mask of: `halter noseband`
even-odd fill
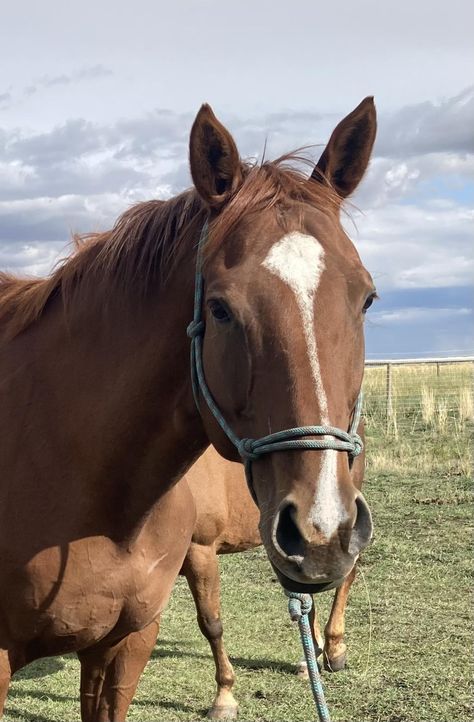
[[[209,409],[230,441],[236,448],[244,463],[247,482],[254,501],[257,502],[252,481],[251,464],[262,455],[279,451],[296,450],[323,450],[330,449],[347,452],[353,458],[359,455],[363,448],[363,442],[357,431],[361,415],[362,391],[357,399],[349,432],[330,426],[303,426],[272,433],[259,439],[239,438],[226,421],[219,409],[210,391],[205,379],[202,356],[202,349],[205,326],[202,316],[202,306],[204,282],[202,274],[202,248],[208,236],[208,220],[203,226],[198,244],[196,266],[193,320],[187,328],[187,334],[191,339],[191,371],[193,394],[196,405],[199,411],[199,391],[203,397]],[[315,436],[328,437],[320,440],[303,438]]]

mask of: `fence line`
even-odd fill
[[[402,365],[406,364],[411,365],[436,364],[467,363],[474,362],[474,356],[458,356],[454,357],[431,357],[425,358],[381,359],[372,360],[368,358],[365,362],[365,366],[384,366],[389,364],[392,365]]]
[[[400,429],[409,433],[431,433],[444,432],[451,425],[465,429],[467,424],[472,421],[474,404],[473,389],[474,356],[459,356],[447,359],[436,357],[420,359],[380,359],[367,361],[364,382],[364,412],[368,427],[379,430],[384,429],[386,434],[397,436]]]

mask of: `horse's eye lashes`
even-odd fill
[[[378,295],[375,291],[369,295],[366,299],[364,303],[362,310],[364,314],[372,305],[374,300],[378,299]]]
[[[210,299],[208,302],[208,306],[212,315],[217,321],[222,323],[229,322],[232,318],[231,314],[228,308],[225,303],[217,299]]]

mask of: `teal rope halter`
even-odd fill
[[[199,393],[203,397],[209,409],[230,441],[236,448],[244,464],[247,482],[254,501],[257,502],[252,480],[252,462],[258,460],[262,455],[279,451],[298,450],[322,450],[331,449],[348,452],[351,458],[358,456],[363,448],[363,442],[357,431],[360,420],[362,403],[362,393],[357,399],[349,432],[330,426],[302,426],[273,433],[259,439],[239,438],[226,421],[219,409],[206,383],[203,366],[202,351],[205,326],[202,316],[202,306],[204,287],[202,272],[202,248],[208,236],[208,222],[206,221],[202,229],[197,250],[194,302],[194,316],[186,331],[191,340],[191,373],[194,399],[199,410]],[[332,437],[333,438],[309,439],[304,437]]]
[[[205,326],[202,316],[202,307],[204,288],[204,280],[202,274],[202,249],[208,234],[208,223],[206,220],[202,229],[197,250],[193,319],[186,331],[191,340],[191,374],[194,399],[199,410],[200,393],[214,417],[228,438],[237,450],[244,464],[247,482],[252,497],[257,504],[252,478],[252,462],[258,460],[262,455],[279,451],[298,450],[319,450],[332,449],[346,452],[353,458],[359,455],[363,448],[363,443],[357,431],[361,416],[362,392],[357,399],[349,432],[330,426],[302,426],[273,433],[259,439],[239,438],[228,424],[217,405],[205,380],[202,353]],[[290,617],[298,621],[312,688],[320,722],[331,722],[326,704],[319,675],[308,616],[312,603],[311,595],[294,593],[285,591],[290,600],[289,605]],[[304,438],[317,436],[323,439]]]

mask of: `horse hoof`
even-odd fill
[[[307,664],[305,661],[301,661],[296,665],[295,672],[296,676],[297,676],[303,679],[308,679],[308,671]]]
[[[309,679],[309,676],[307,664],[305,661],[301,661],[296,665],[295,672],[296,676],[302,679]],[[321,672],[321,666],[319,662],[320,661],[317,661],[318,671]]]
[[[347,656],[346,652],[344,652],[336,657],[332,658],[328,658],[326,654],[324,656],[324,670],[331,672],[337,672],[341,671],[345,668],[347,660]]]
[[[237,714],[238,706],[232,706],[228,705],[226,706],[215,706],[210,709],[207,715],[207,718],[213,720],[233,720],[237,719]]]

